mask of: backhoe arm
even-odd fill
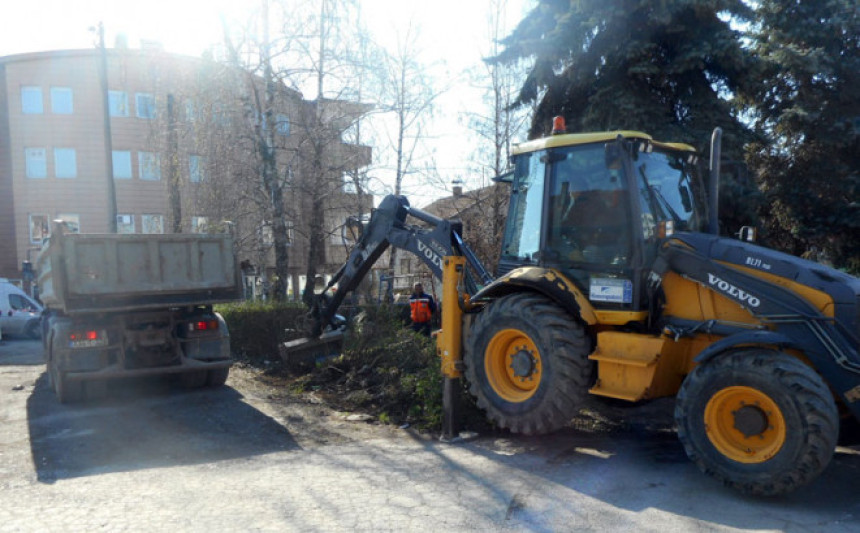
[[[492,278],[471,250],[461,239],[462,225],[458,222],[446,220],[411,206],[404,196],[389,195],[385,197],[379,206],[373,211],[369,222],[362,227],[361,235],[344,264],[332,278],[323,291],[310,303],[311,317],[308,334],[313,337],[321,335],[327,326],[338,327],[336,313],[347,294],[357,288],[377,260],[390,245],[415,254],[426,264],[437,278],[441,280],[443,271],[443,258],[449,256],[462,256],[483,284],[489,283]],[[464,277],[465,293],[474,294],[477,288],[471,274]],[[407,223],[407,217],[412,217],[426,224],[421,226]],[[332,295],[326,294],[336,283],[338,288]]]

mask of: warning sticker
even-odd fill
[[[594,301],[617,303],[632,303],[633,287],[631,280],[611,278],[591,278],[590,283],[589,300]]]

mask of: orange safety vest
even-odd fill
[[[416,298],[414,299],[410,299],[411,319],[414,323],[424,323],[430,321],[432,313],[430,309],[428,298]]]

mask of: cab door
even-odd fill
[[[645,305],[640,295],[641,279],[641,243],[634,239],[633,210],[637,207],[631,200],[630,189],[623,165],[613,169],[607,164],[605,143],[593,143],[553,149],[548,177],[545,238],[543,257],[546,265],[563,271],[573,280],[595,308],[630,311],[643,309]]]

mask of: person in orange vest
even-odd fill
[[[436,305],[433,297],[425,293],[421,283],[416,283],[413,288],[413,291],[409,298],[410,310],[410,317],[412,321],[412,329],[429,337],[431,328],[431,320],[433,315],[436,311]]]

